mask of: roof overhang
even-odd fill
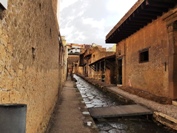
[[[113,55],[107,56],[100,59],[94,62],[89,64],[90,67],[95,71],[96,71],[96,65],[101,63],[101,69],[104,70],[104,66],[106,66],[106,68],[111,68],[107,66],[110,66],[108,65],[115,66],[114,64],[116,56],[114,53]],[[109,63],[106,63],[107,62]]]
[[[149,23],[150,23],[154,20],[158,18],[157,17],[162,15],[163,13],[168,12],[170,8],[174,8],[177,4],[177,0],[138,0],[138,1],[125,15],[113,28],[107,35],[106,38],[106,43],[117,43],[121,41],[134,33],[145,26]]]
[[[116,57],[114,53],[113,55],[107,56],[100,59],[96,61],[89,64],[89,66],[95,65],[95,64],[100,62],[101,61],[113,59],[115,60],[115,56]]]

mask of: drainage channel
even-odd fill
[[[158,123],[153,120],[153,117],[152,119],[148,119],[144,117],[134,117],[130,118],[122,118],[100,119],[95,120],[95,122],[99,130],[99,133],[175,133],[175,131],[168,129],[170,128],[165,127]],[[74,78],[77,80],[76,85],[87,107],[88,108],[105,107],[121,105],[124,105],[127,104],[117,99],[112,98],[110,95],[106,94],[98,89],[94,86],[90,84],[78,76],[74,74]]]

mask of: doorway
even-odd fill
[[[118,59],[118,76],[117,74],[118,78],[118,84],[122,84],[122,58],[120,59]]]

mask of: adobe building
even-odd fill
[[[88,44],[84,44],[84,48],[82,49],[81,50],[79,57],[79,59],[77,63],[77,74],[84,75],[84,67],[86,63],[86,60],[84,60],[84,56],[88,49],[89,50],[92,46]]]
[[[79,74],[84,75],[82,76],[88,77],[88,65],[87,61],[88,63],[91,57],[91,50],[92,52],[91,45],[90,47],[86,49],[83,51],[82,52],[79,57],[79,64],[78,64],[80,69]]]
[[[176,100],[177,98],[177,45],[177,0],[138,0],[137,2],[125,15],[113,28],[106,37],[106,43],[117,43],[116,52],[116,74],[117,84],[121,84],[125,88],[137,89],[148,93],[161,98],[166,98],[166,100]]]
[[[93,78],[106,83],[107,84],[116,84],[115,73],[115,53],[109,52],[105,54],[105,56],[89,64],[89,65],[93,70],[92,69],[93,73],[93,77],[91,78]]]
[[[58,97],[60,83],[59,81],[61,78],[59,74],[60,67],[59,64],[60,63],[59,56],[61,51],[59,49],[59,41],[61,38],[59,35],[59,31],[56,13],[57,9],[57,0],[38,0],[32,2],[28,0],[22,0],[18,1],[14,0],[7,0],[7,8],[2,7],[2,3],[0,6],[1,10],[0,11],[0,75],[0,104],[27,104],[26,129],[26,133],[41,133],[45,132],[47,126],[51,115]]]
[[[76,54],[76,55],[80,53],[83,48],[84,50],[84,44],[77,44],[73,43],[69,43],[67,44],[68,50],[68,54],[72,54],[72,55]]]
[[[92,70],[89,65],[92,61],[93,59],[92,55],[95,51],[99,51],[98,52],[100,56],[100,53],[99,52],[106,51],[106,49],[101,47],[101,46],[95,44],[89,45],[89,48],[88,45],[84,52],[80,54],[79,66],[83,68],[83,72],[82,76],[83,75],[86,77],[90,77],[92,78],[94,76]],[[95,59],[95,54],[94,56],[94,61]]]
[[[68,65],[67,68],[68,76],[72,75],[73,73],[77,73],[78,71],[78,64],[80,55],[85,48],[85,45],[83,44],[69,43],[65,46],[67,46],[68,52],[68,56],[67,61]]]
[[[114,52],[106,51],[106,48],[104,48],[94,47],[92,52],[90,62],[88,62],[89,68],[90,66],[90,71],[88,72],[89,76],[87,76],[101,81],[105,81],[105,75],[106,67],[104,61],[102,62],[103,61],[98,61],[101,59],[114,54]]]
[[[103,48],[99,45],[93,44],[85,50],[82,54],[80,54],[79,66],[82,67],[83,70],[82,73],[78,73],[86,77],[95,79],[109,84],[113,83],[112,78],[110,78],[115,76],[112,76],[114,72],[115,60],[115,52],[107,51],[106,52],[106,48]]]

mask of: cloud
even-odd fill
[[[61,0],[60,3],[62,6],[60,6],[60,11],[64,10],[63,9],[68,7],[73,4],[77,2],[79,0]]]
[[[137,0],[61,0],[60,7],[60,17],[59,22],[61,35],[65,36],[68,43],[76,43],[89,44],[94,43],[102,45],[105,45],[105,37],[108,33],[122,17],[131,7],[136,1]]]
[[[125,14],[132,6],[136,1],[137,0],[108,0],[106,6],[107,10],[111,12],[112,13]]]
[[[66,34],[71,35],[67,33],[71,33],[74,32],[75,27],[73,26],[66,26],[62,28],[61,27],[62,34]]]
[[[83,24],[91,26],[93,28],[98,29],[102,29],[104,26],[104,19],[103,18],[100,20],[96,20],[93,18],[84,18],[83,16],[82,21]]]

